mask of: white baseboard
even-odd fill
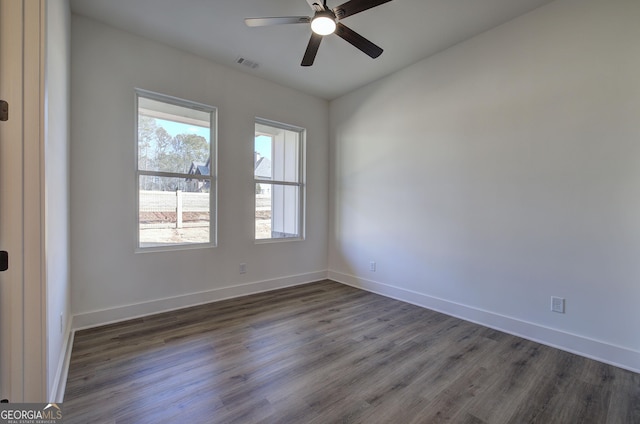
[[[328,275],[329,279],[351,286],[419,306],[472,322],[533,341],[625,369],[635,372],[640,374],[640,352],[551,328],[501,315],[488,311],[429,296],[421,293],[335,271],[329,270]]]
[[[106,309],[76,314],[72,319],[72,330],[79,330],[164,312],[223,300],[253,294],[319,281],[327,278],[327,271],[320,271],[309,273],[224,287],[201,292],[160,299]]]
[[[49,397],[49,402],[56,403],[62,403],[66,387],[66,384],[73,342],[74,333],[71,329],[71,323],[68,324],[65,334],[65,340],[62,347],[62,354],[60,357],[53,382],[52,381]]]

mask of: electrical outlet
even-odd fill
[[[239,268],[239,273],[241,274],[245,274],[247,270],[247,268],[246,263],[240,263]]]
[[[370,270],[371,272],[375,272],[376,270],[376,263],[375,261],[371,261],[370,264]]]
[[[59,318],[60,333],[62,334],[64,331],[63,318],[63,314],[61,311]]]
[[[565,313],[565,299],[563,298],[552,296],[551,299],[551,311],[559,313]]]

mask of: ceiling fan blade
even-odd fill
[[[333,9],[333,11],[338,18],[338,19],[342,19],[385,3],[392,0],[351,0]]]
[[[302,61],[301,66],[311,66],[314,61],[321,42],[323,37],[323,36],[319,35],[313,32],[311,36],[306,50]]]
[[[309,23],[311,20],[311,18],[307,16],[291,16],[289,17],[273,17],[251,18],[245,18],[245,24],[250,27],[268,26],[272,25],[291,24]]]
[[[377,58],[383,53],[383,49],[373,43],[354,31],[339,22],[338,22],[336,26],[335,34],[342,38],[372,58]]]

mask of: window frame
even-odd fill
[[[253,200],[253,209],[254,213],[253,226],[253,236],[255,244],[260,244],[275,243],[297,241],[304,241],[306,237],[306,132],[305,128],[272,120],[259,117],[255,117],[254,122],[254,130],[253,149],[252,158],[255,154],[255,139],[256,133],[255,128],[256,124],[268,126],[282,130],[296,132],[298,135],[298,147],[297,162],[298,174],[297,182],[261,179],[255,177],[255,158],[254,161],[253,186],[254,191]],[[256,238],[256,221],[255,217],[256,205],[256,200],[255,189],[257,184],[264,184],[298,187],[298,233],[297,237],[287,237],[275,238],[273,237],[261,239]],[[274,160],[273,155],[274,147],[272,142],[272,164]]]
[[[217,108],[213,106],[135,87],[134,92],[135,101],[134,108],[135,171],[135,223],[136,229],[135,253],[166,251],[174,251],[212,248],[217,246],[217,214],[218,177],[217,130],[218,126],[217,117]],[[210,175],[196,175],[162,171],[141,170],[139,162],[139,118],[140,114],[139,101],[140,97],[155,101],[208,113],[210,117],[209,124],[209,139]],[[158,246],[140,246],[140,178],[143,176],[173,178],[185,178],[201,180],[210,182],[209,197],[209,241],[201,243],[181,243]]]

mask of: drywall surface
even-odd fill
[[[46,2],[46,14],[45,117],[45,158],[44,162],[45,174],[46,281],[47,341],[47,385],[49,401],[53,402],[59,381],[65,350],[65,343],[68,338],[68,325],[70,318],[70,239],[69,211],[70,203],[69,182],[70,106],[70,54],[71,20],[68,0]]]
[[[640,24],[640,1],[559,0],[338,99],[330,103],[331,152],[329,277],[426,305],[636,370],[640,369],[640,283]],[[566,298],[565,314],[550,312],[550,296]],[[375,271],[370,270],[370,261],[376,261]]]
[[[72,306],[74,315],[84,317],[80,325],[93,325],[134,315],[216,299],[217,294],[226,296],[303,282],[326,275],[328,206],[328,102],[210,62],[196,56],[115,29],[86,18],[72,15],[72,83],[71,196]],[[136,253],[135,98],[135,87],[214,106],[218,112],[218,248]],[[307,130],[306,240],[255,245],[253,237],[255,189],[253,175],[255,116],[302,127]],[[246,263],[247,273],[239,274],[239,263]]]

